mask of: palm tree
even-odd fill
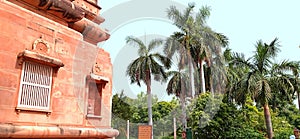
[[[210,67],[210,62],[212,58],[212,54],[221,55],[221,51],[220,46],[228,46],[228,39],[224,34],[214,32],[211,28],[206,25],[206,21],[210,14],[210,8],[206,6],[203,7],[197,12],[195,18],[193,15],[193,8],[195,7],[194,3],[190,3],[182,14],[176,7],[172,6],[167,10],[168,16],[180,30],[180,32],[176,32],[168,38],[165,47],[164,51],[169,57],[173,56],[175,52],[178,52],[180,56],[179,65],[179,69],[184,68],[184,65],[188,64],[190,76],[190,80],[192,89],[192,93],[195,93],[193,82],[192,66],[196,66],[200,71],[199,76],[201,87],[201,92],[205,92],[205,82],[203,68],[204,59]],[[194,62],[194,65],[191,63]]]
[[[171,60],[168,58],[158,53],[153,53],[152,51],[163,43],[163,40],[159,39],[154,39],[150,41],[148,45],[147,45],[138,38],[132,36],[128,36],[126,39],[126,43],[132,46],[137,46],[138,48],[138,53],[139,57],[133,61],[133,62],[128,65],[126,73],[127,75],[130,79],[131,83],[135,83],[140,86],[141,85],[141,81],[145,83],[147,87],[147,93],[148,97],[147,99],[148,105],[147,103],[148,111],[149,125],[153,125],[152,114],[152,100],[151,87],[151,83],[152,75],[154,75],[156,80],[166,80],[167,78],[167,74],[166,76],[165,70],[170,68],[171,66]]]
[[[196,15],[195,26],[195,32],[196,32],[191,41],[192,47],[191,45],[191,50],[193,59],[196,64],[197,69],[199,69],[199,73],[201,82],[202,89],[201,92],[205,92],[205,81],[204,74],[205,76],[204,69],[204,63],[207,63],[206,64],[209,69],[210,70],[214,70],[219,68],[215,66],[221,66],[215,64],[222,64],[217,62],[221,62],[222,56],[222,52],[221,47],[225,47],[229,45],[228,39],[226,36],[221,33],[218,33],[214,31],[208,26],[206,25],[206,21],[200,18],[205,16],[201,14],[206,14],[207,12],[209,16],[209,8],[204,8],[199,10],[201,11]],[[212,82],[212,78],[206,78],[209,79],[209,83],[211,86],[209,87],[211,92],[213,92]]]
[[[170,71],[168,72],[167,73],[168,77],[171,77],[167,85],[166,92],[167,90],[168,95],[174,94],[172,95],[174,95],[180,99],[180,103],[182,111],[182,119],[183,131],[186,131],[187,125],[186,114],[186,110],[185,99],[187,95],[187,93],[186,91],[190,84],[186,81],[188,81],[188,74],[187,76],[186,72],[176,71]]]
[[[298,62],[288,61],[289,60],[285,60],[280,63],[277,63],[273,64],[270,73],[271,74],[270,78],[272,90],[273,93],[272,100],[270,103],[272,106],[273,110],[275,110],[279,107],[283,107],[288,103],[293,103],[293,98],[296,91],[297,93],[298,86],[297,79]],[[291,71],[292,72],[287,72],[287,71]]]
[[[293,71],[293,75],[292,80],[291,78],[294,88],[294,92],[295,90],[294,94],[296,94],[298,102],[299,109],[300,111],[300,82],[299,78],[300,70],[300,62],[298,61],[293,61],[291,65],[291,70]]]
[[[247,73],[249,73],[249,67],[242,64],[238,64],[240,63],[236,61],[246,61],[244,55],[239,53],[233,53],[231,49],[227,48],[223,53],[224,58],[226,63],[225,71],[226,71],[227,82],[226,87],[226,91],[228,99],[228,101],[232,103],[236,102],[239,104],[245,104],[247,99],[247,93],[238,93],[241,92],[245,92],[246,87],[242,87],[240,86],[245,84],[243,77],[246,77]]]
[[[263,106],[264,113],[267,130],[268,138],[271,139],[273,136],[272,124],[271,119],[269,108],[269,102],[272,98],[272,94],[275,90],[275,88],[271,88],[273,81],[280,80],[287,80],[282,76],[276,76],[270,71],[278,71],[276,72],[283,71],[278,68],[277,70],[271,70],[273,64],[272,59],[276,57],[279,51],[279,46],[277,37],[269,44],[263,43],[261,40],[257,42],[256,47],[255,54],[250,58],[246,60],[242,57],[237,56],[232,62],[237,66],[243,66],[249,68],[249,72],[242,77],[237,83],[239,87],[235,90],[237,93],[242,95],[236,95],[237,97],[242,96],[243,99],[238,99],[239,102],[245,103],[246,96],[249,96],[255,100],[259,105]],[[276,88],[284,88],[281,85]]]
[[[167,14],[169,18],[169,19],[173,20],[175,26],[177,26],[180,30],[180,32],[174,32],[174,34],[169,37],[166,41],[164,50],[165,54],[169,57],[172,57],[177,51],[180,57],[180,58],[178,66],[181,71],[186,66],[184,65],[188,65],[189,69],[190,77],[191,88],[191,92],[186,92],[192,94],[195,92],[193,83],[192,62],[190,50],[190,44],[191,38],[193,34],[194,28],[193,24],[194,22],[194,18],[190,15],[192,15],[193,8],[195,7],[195,3],[189,3],[187,8],[186,8],[182,14],[175,6],[171,6],[171,7],[167,9]]]

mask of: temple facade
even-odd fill
[[[100,25],[105,20],[100,15],[101,7],[97,5],[97,0],[0,0],[0,138],[98,138],[103,139],[114,138],[118,135],[118,131],[111,128],[112,66],[109,53],[101,48],[97,47],[98,43],[109,39],[110,35],[106,30],[101,28]]]

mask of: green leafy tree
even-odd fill
[[[154,115],[153,113],[154,125],[154,135],[158,138],[162,136],[169,136],[173,131],[173,116],[174,118],[177,114],[178,115],[176,110],[178,106],[178,102],[173,98],[173,100],[169,102],[163,101],[159,102],[154,104],[153,107]]]
[[[123,91],[119,94],[117,94],[113,95],[112,102],[112,113],[117,116],[127,120],[131,119],[132,114],[133,112],[133,108],[132,110],[130,103],[129,105],[127,100],[128,100],[127,96],[125,96]]]
[[[112,127],[119,130],[119,137],[117,138],[125,138],[126,136],[126,128],[127,120],[131,120],[130,121],[134,118],[132,116],[135,112],[135,108],[130,105],[129,102],[132,101],[131,99],[126,96],[125,95],[123,91],[120,92],[122,93],[113,95],[112,100]]]
[[[272,117],[273,117],[272,120],[274,131],[274,138],[272,139],[282,139],[289,138],[290,135],[293,135],[293,131],[294,127],[289,123],[286,117],[282,117],[280,116],[276,113],[271,113]]]
[[[284,107],[279,107],[277,114],[277,116],[286,118],[286,119],[288,122],[290,124],[294,127],[292,128],[296,128],[300,129],[300,113],[299,111],[294,104],[289,104]]]
[[[228,103],[226,97],[220,105],[218,112],[212,117],[209,116],[209,111],[205,111],[205,107],[206,108],[209,102],[216,100],[217,98],[208,93],[203,93],[195,100],[193,102],[190,107],[192,108],[190,115],[189,123],[192,128],[194,132],[194,138],[204,139],[227,138],[249,138],[264,139],[264,134],[260,132],[261,128],[263,125],[261,121],[263,121],[263,113],[258,111],[256,107],[249,103],[247,103],[243,109],[239,109],[232,103]],[[201,119],[206,118],[207,124],[204,124]],[[215,103],[209,107],[214,110],[216,102]]]

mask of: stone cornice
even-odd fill
[[[97,14],[101,8],[99,7],[93,7],[97,10],[95,11],[89,11],[85,8],[87,7],[82,7],[81,4],[84,5],[84,3],[86,3],[91,4],[88,6],[94,6],[91,3],[85,0],[76,0],[71,2],[70,0],[18,0],[21,2],[28,5],[32,6],[53,16],[65,22],[67,22],[69,27],[83,34],[84,40],[90,43],[95,45],[99,42],[109,39],[110,35],[105,29],[100,28],[99,24],[105,21],[105,19],[100,16],[97,15]],[[9,0],[13,2],[17,0]]]
[[[76,22],[80,20],[85,17],[86,18],[98,24],[104,22],[104,17],[103,19],[100,15],[99,17],[99,10],[102,8],[95,4],[90,2],[86,0],[77,0],[73,1],[67,0],[19,0],[19,1],[27,4],[45,12],[53,15],[69,23],[72,22]],[[9,0],[13,2],[16,0]]]
[[[84,9],[68,0],[19,0],[30,5],[40,10],[42,10],[59,18],[67,22],[75,22],[81,20],[85,15]]]

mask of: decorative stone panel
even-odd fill
[[[37,52],[46,54],[50,52],[50,47],[49,43],[42,39],[42,37],[40,37],[40,38],[34,41],[33,46],[33,50]]]

